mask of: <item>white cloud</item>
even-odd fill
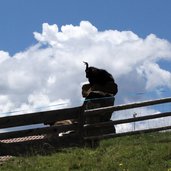
[[[9,58],[9,53],[8,52],[0,51],[0,63],[4,62],[5,60]]]
[[[40,42],[46,43],[48,40],[48,42],[50,45],[54,45],[55,44],[57,40],[57,36],[58,28],[56,24],[52,25],[48,25],[48,23],[44,23],[42,27],[43,27],[43,29],[42,34],[35,32],[34,35],[36,39]]]
[[[155,63],[149,63],[147,62],[138,69],[139,74],[146,78],[147,82],[146,83],[146,87],[147,91],[149,89],[155,89],[157,87],[163,86],[167,86],[171,88],[171,74],[170,72],[163,69],[161,69],[159,65]]]
[[[86,80],[84,71],[85,67],[82,61],[87,61],[92,65],[97,67],[106,69],[113,74],[119,86],[119,92],[116,98],[116,103],[123,103],[138,100],[129,95],[133,93],[148,91],[160,87],[166,87],[171,88],[170,82],[171,78],[170,72],[160,67],[159,61],[164,60],[171,62],[171,43],[166,40],[161,39],[152,34],[148,35],[145,39],[141,38],[131,31],[124,31],[110,30],[100,31],[88,21],[82,21],[79,26],[67,25],[58,28],[57,24],[51,25],[44,23],[43,26],[42,33],[34,32],[34,36],[38,43],[24,51],[16,53],[14,56],[10,57],[8,52],[0,51],[0,95],[6,97],[6,103],[4,103],[4,109],[0,107],[0,112],[3,112],[5,108],[10,110],[19,109],[25,109],[29,110],[37,105],[49,105],[57,103],[61,103],[60,99],[67,105],[69,104],[73,106],[82,104],[81,97],[81,89],[80,84]]]
[[[10,110],[14,108],[14,104],[9,100],[8,96],[4,95],[0,95],[0,111],[3,113],[9,112]]]

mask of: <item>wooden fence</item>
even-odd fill
[[[83,145],[87,142],[92,142],[96,141],[100,139],[109,138],[128,135],[151,132],[164,130],[171,129],[171,126],[162,127],[143,130],[134,131],[122,133],[109,133],[105,132],[101,133],[98,131],[98,134],[95,133],[91,134],[92,130],[101,130],[105,129],[108,126],[134,122],[164,117],[171,116],[171,111],[167,112],[159,113],[133,118],[123,119],[105,122],[86,124],[85,121],[85,117],[94,116],[98,116],[102,115],[107,112],[112,112],[124,110],[155,105],[167,103],[171,103],[171,98],[163,98],[165,99],[160,99],[142,102],[133,103],[129,104],[92,109],[88,110],[84,110],[84,105],[82,106],[71,108],[42,112],[3,117],[0,118],[0,129],[15,128],[12,130],[16,130],[16,127],[24,126],[28,126],[36,124],[45,124],[45,127],[39,127],[27,129],[12,131],[4,132],[0,133],[0,155],[9,154],[16,155],[17,152],[20,153],[27,150],[29,148],[40,146],[40,150],[44,145],[47,150],[46,144],[50,144],[54,147],[60,147],[74,145]],[[70,120],[75,121],[70,124],[66,125],[56,125],[50,126],[46,124],[50,123],[65,120]],[[27,141],[23,138],[23,141],[16,141],[16,138],[37,136],[41,136],[43,137],[39,139],[27,139]],[[71,132],[63,136],[57,136],[62,132],[69,132],[67,131]],[[10,139],[14,140],[9,143],[8,140],[12,140]]]
[[[86,110],[84,113],[84,115],[99,115],[103,113],[104,112],[108,111],[112,112],[125,110],[129,109],[133,109],[137,108],[150,106],[168,103],[171,103],[171,98],[169,97],[167,98],[159,99],[155,100],[151,100],[142,102],[133,103],[122,105],[105,107],[101,108]],[[154,113],[150,115],[142,116],[131,118],[116,120],[107,122],[91,124],[92,125],[85,125],[84,128],[87,129],[92,129],[95,127],[103,127],[107,125],[112,123],[114,125],[122,124],[127,123],[143,121],[152,119],[168,117],[169,116],[171,116],[171,107],[169,112],[155,113]],[[137,134],[154,132],[166,130],[171,129],[171,126],[166,126],[164,127],[153,128],[149,129],[141,130],[126,132],[121,133],[111,134],[102,135],[98,136],[84,137],[85,140],[112,138],[113,137],[117,137],[129,135],[133,135]]]

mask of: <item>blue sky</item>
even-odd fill
[[[79,105],[84,101],[81,98],[81,86],[86,80],[82,61],[87,61],[92,65],[106,69],[113,74],[115,79],[119,86],[116,104],[125,103],[142,100],[166,97],[171,96],[171,28],[171,0],[78,0],[30,0],[26,1],[22,0],[1,0],[0,3],[0,104],[0,112],[5,112],[15,110],[29,110],[33,107],[37,108],[43,105],[67,104],[74,105]]]
[[[18,52],[27,48],[31,45],[37,43],[33,36],[33,32],[36,31],[40,32],[42,28],[42,23],[46,22],[50,24],[58,24],[59,27],[63,25],[70,24],[77,25],[83,20],[88,20],[100,30],[113,29],[121,31],[126,30],[130,30],[137,34],[141,37],[145,37],[149,34],[152,33],[156,34],[159,38],[163,38],[171,41],[171,1],[167,0],[161,1],[163,0],[71,0],[73,1],[65,0],[31,0],[27,1],[19,0],[1,0],[0,3],[0,50],[8,51],[12,55]]]

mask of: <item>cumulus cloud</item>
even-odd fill
[[[149,89],[155,89],[157,87],[163,86],[167,86],[171,88],[171,73],[168,71],[161,69],[159,65],[155,63],[148,63],[147,61],[147,63],[138,68],[138,71],[141,76],[145,78],[146,78],[147,82],[146,80],[146,87],[147,91]]]
[[[61,104],[61,102],[67,106],[76,106],[82,104],[81,91],[80,84],[86,81],[84,71],[85,67],[82,61],[87,61],[91,65],[101,68],[107,69],[114,77],[119,86],[119,92],[116,99],[116,103],[123,103],[137,100],[129,94],[154,90],[163,87],[171,88],[171,73],[163,68],[160,67],[160,61],[163,60],[171,62],[171,43],[168,41],[157,37],[153,34],[147,35],[147,38],[142,38],[131,31],[126,31],[110,30],[100,31],[88,21],[81,21],[78,26],[69,25],[65,25],[60,28],[55,24],[51,25],[44,23],[42,27],[42,33],[34,32],[34,36],[38,43],[24,51],[19,52],[12,56],[9,56],[8,52],[0,51],[0,105],[0,112],[11,111],[11,110],[20,109],[29,111],[32,107]]]

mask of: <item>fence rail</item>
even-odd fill
[[[107,126],[110,122],[110,124],[112,123],[114,125],[128,123],[134,122],[147,120],[151,119],[155,119],[158,118],[171,116],[171,112],[167,112],[163,113],[159,113],[158,115],[158,113],[150,115],[137,117],[133,118],[124,119],[111,121],[107,122],[98,123],[89,125],[85,125],[85,127],[84,125],[85,129],[93,129],[91,128],[96,127]]]
[[[100,139],[98,140],[102,139],[105,139],[118,137],[127,136],[140,134],[149,133],[161,131],[170,130],[171,128],[171,126],[164,126],[166,127],[162,127],[147,129],[139,130],[126,132],[114,134],[109,134],[97,136],[86,137],[83,139],[87,140]]]
[[[0,129],[3,128],[13,127],[29,125],[36,124],[46,123],[51,122],[63,120],[70,119],[77,119],[79,116],[79,112],[80,112],[82,107],[81,106],[79,107],[71,108],[56,110],[41,112],[25,114],[13,116],[9,116],[0,118]]]
[[[86,116],[90,115],[94,115],[102,113],[108,111],[112,112],[117,111],[123,110],[136,108],[140,107],[144,107],[149,106],[160,104],[167,103],[171,102],[171,98],[169,97],[170,98],[165,98],[161,99],[153,100],[146,101],[133,103],[121,105],[115,106],[104,107],[100,108],[94,109],[85,110],[85,114]]]

